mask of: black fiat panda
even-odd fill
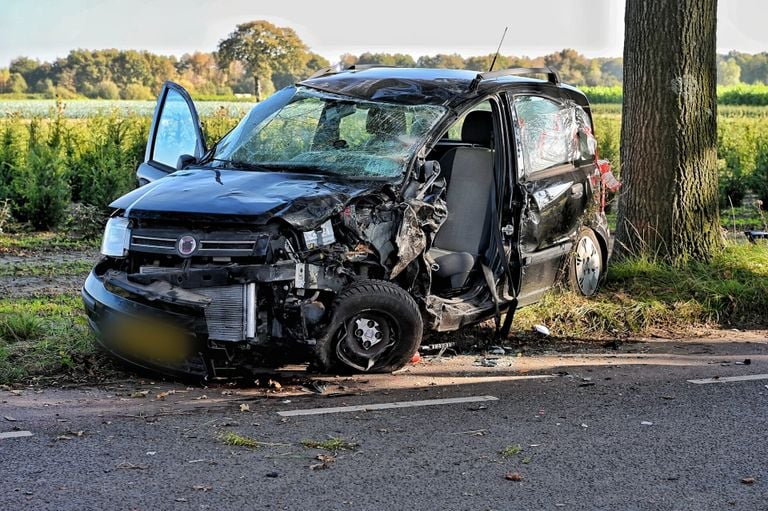
[[[327,69],[258,103],[228,134],[211,146],[204,140],[198,115],[187,91],[172,82],[164,85],[154,114],[144,161],[137,170],[140,187],[113,202],[101,249],[103,256],[86,280],[82,292],[90,323],[104,348],[126,361],[167,374],[205,378],[232,377],[285,361],[310,361],[322,371],[389,372],[404,366],[420,346],[424,330],[450,331],[494,317],[504,335],[516,309],[533,302],[562,280],[584,295],[594,294],[606,268],[609,234],[603,209],[604,189],[588,101],[579,90],[561,83],[552,69],[515,69],[485,73],[462,70],[355,67],[341,71]]]

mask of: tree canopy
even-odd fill
[[[23,56],[14,59],[7,68],[0,68],[0,93],[41,93],[48,96],[73,97],[77,95],[106,99],[155,97],[163,81],[172,79],[197,95],[230,95],[234,93],[255,93],[258,86],[262,95],[307,77],[317,70],[331,65],[324,57],[310,51],[293,29],[258,20],[242,24],[220,42],[216,52],[196,52],[178,57],[159,55],[146,51],[107,49],[96,50],[76,49],[63,58],[50,62],[43,62]],[[533,57],[500,55],[494,68],[552,66],[558,70],[564,82],[576,85],[620,85],[623,80],[623,58],[588,58],[573,49],[565,49],[545,56]],[[343,68],[355,64],[379,64],[387,66],[461,68],[479,71],[487,71],[493,58],[492,54],[466,57],[456,54],[444,54],[415,56],[399,53],[364,52],[358,55],[342,54],[334,64]],[[732,52],[717,56],[718,83],[723,85],[768,83],[768,53],[750,54]]]

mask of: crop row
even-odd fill
[[[101,217],[110,202],[135,186],[135,169],[143,158],[150,119],[148,115],[127,114],[114,109],[101,115],[76,119],[66,118],[66,111],[60,108],[47,118],[24,119],[18,116],[0,118],[0,230],[10,214],[16,222],[28,223],[38,229],[56,227],[66,220],[69,205],[74,202],[89,208],[85,216]],[[718,168],[720,175],[721,206],[740,205],[748,191],[754,191],[768,205],[768,125],[763,116],[728,116],[718,119]],[[609,159],[620,173],[620,115],[615,111],[596,108],[594,117],[601,158]],[[208,141],[215,141],[234,125],[236,118],[227,108],[219,108],[201,118]]]

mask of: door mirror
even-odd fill
[[[175,168],[179,170],[183,169],[197,162],[197,158],[195,156],[188,154],[183,154],[178,157],[177,162]]]

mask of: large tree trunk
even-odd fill
[[[258,75],[254,75],[254,91],[255,97],[257,102],[260,102],[262,98],[261,97],[261,92],[262,94],[260,79]]]
[[[619,199],[616,256],[643,254],[677,263],[690,259],[707,260],[721,243],[718,203],[718,178],[716,166],[716,47],[715,43],[717,0],[626,0],[624,59],[624,93],[621,141],[622,191]]]

